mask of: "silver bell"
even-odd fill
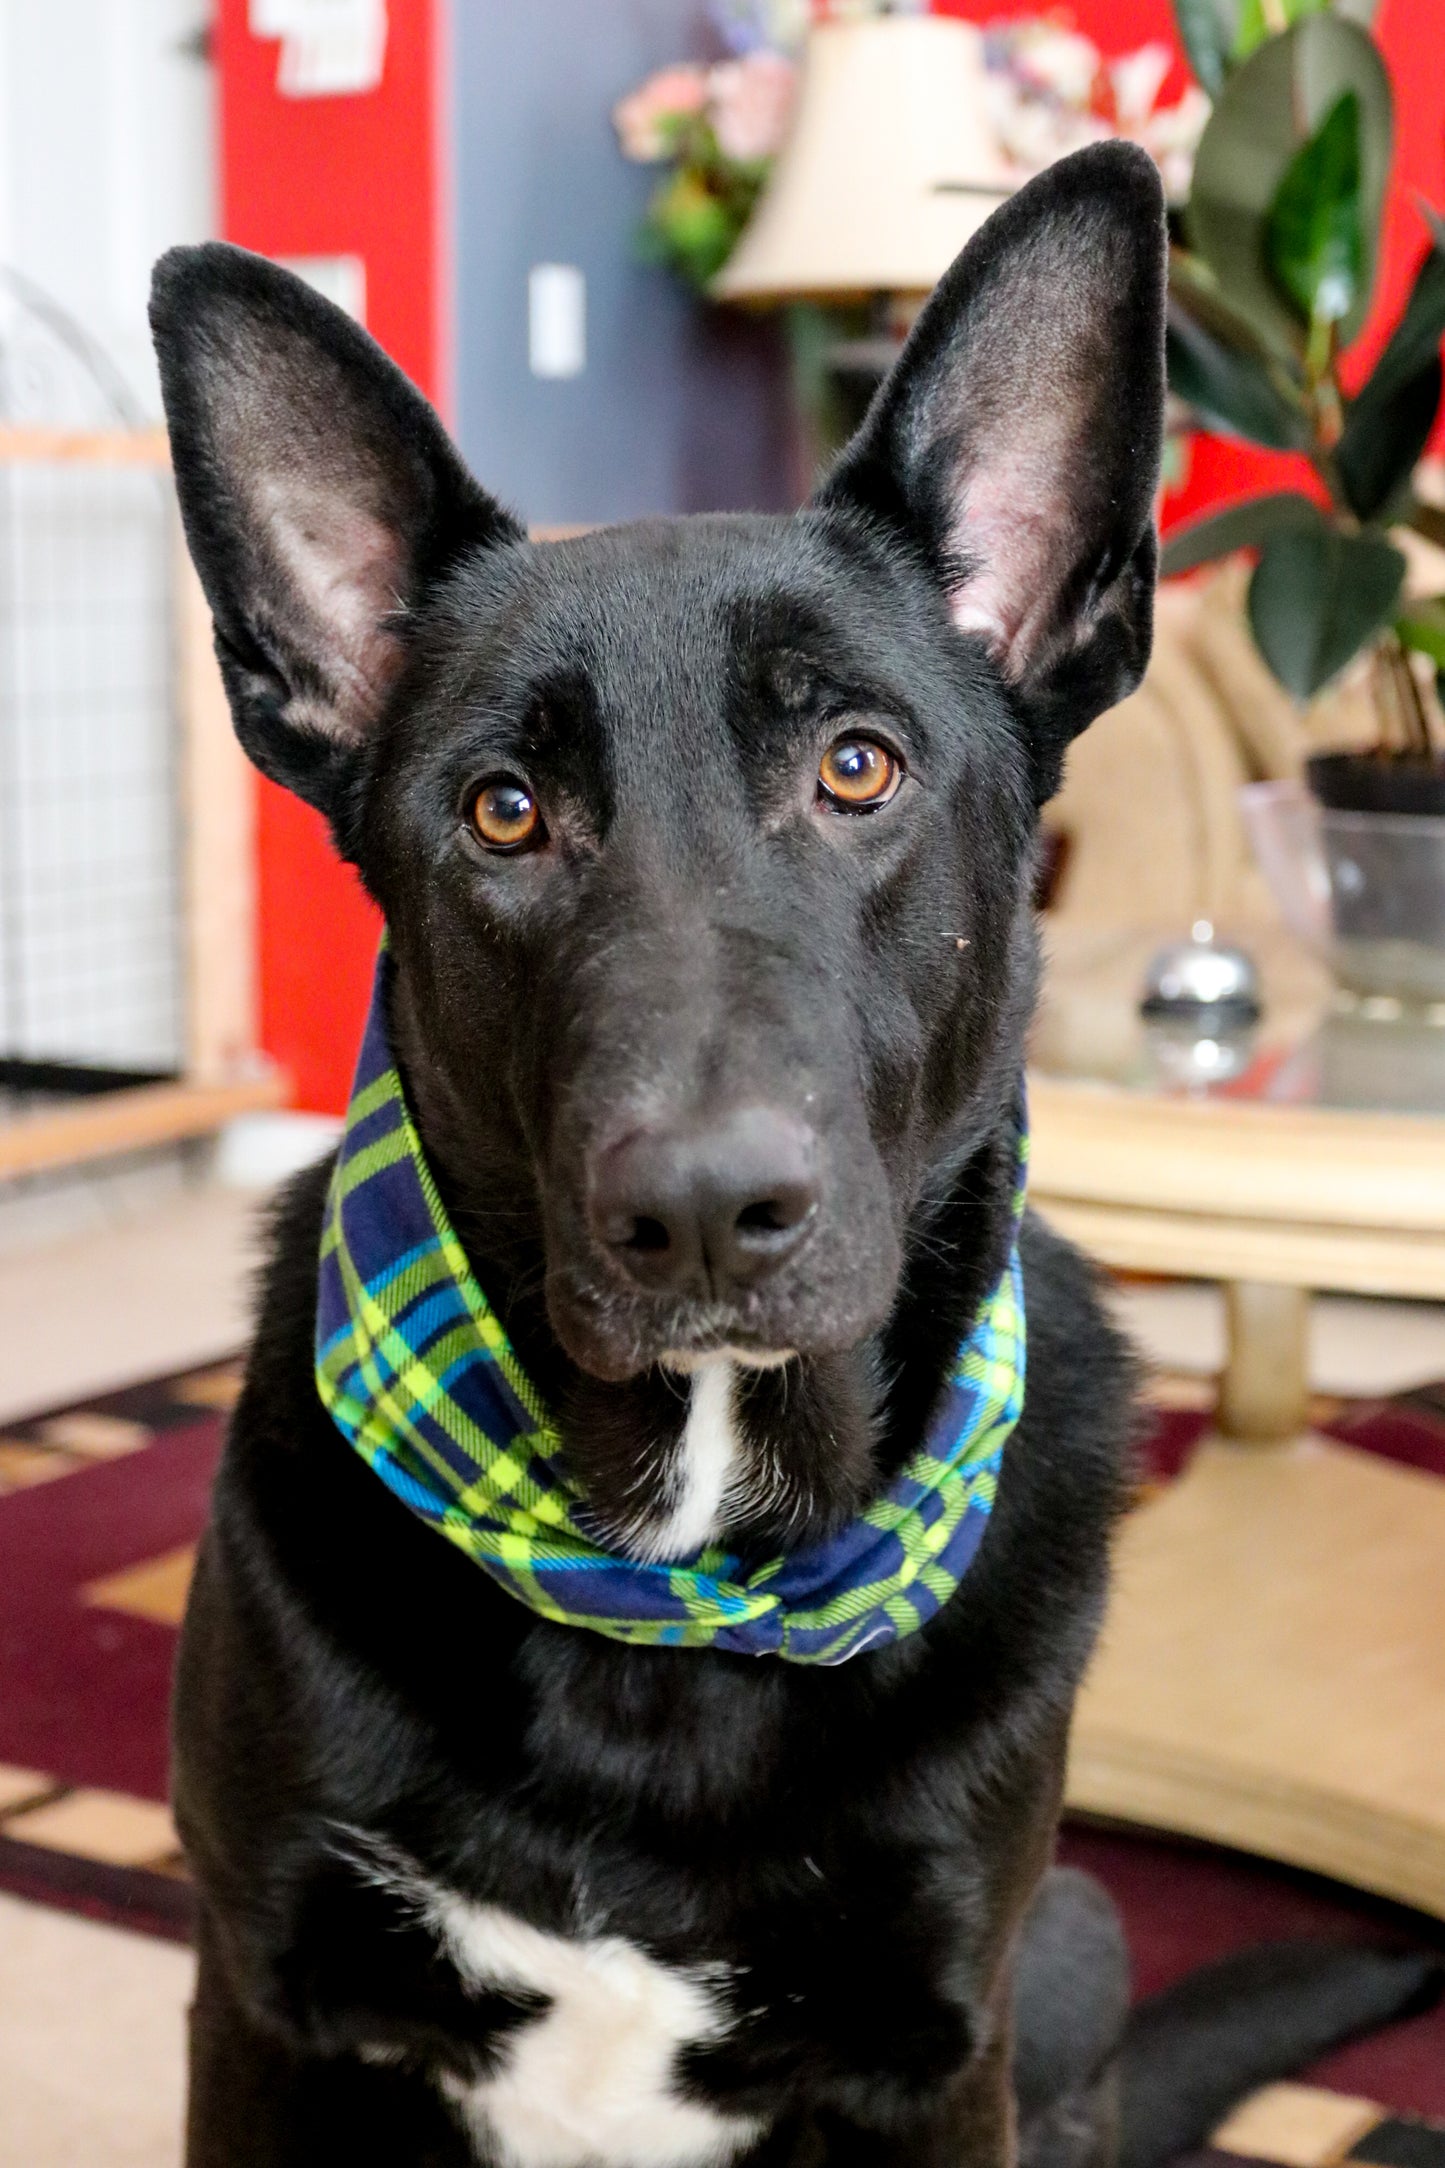
[[[1239,1030],[1257,1022],[1262,1012],[1257,968],[1244,950],[1216,941],[1212,922],[1201,918],[1194,923],[1189,939],[1170,944],[1156,953],[1149,966],[1140,1007],[1145,1018],[1168,1018],[1193,1024],[1200,1032]]]

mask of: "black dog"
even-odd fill
[[[359,329],[283,272],[227,247],[175,251],[157,269],[153,313],[185,528],[211,604],[237,731],[257,766],[319,807],[385,913],[393,949],[390,1031],[431,1166],[479,1279],[560,1424],[569,1462],[616,1547],[672,1557],[713,1536],[791,1547],[834,1531],[911,1453],[1012,1235],[1013,1115],[1037,965],[1029,898],[1037,818],[1073,734],[1137,682],[1149,654],[1163,383],[1164,231],[1159,185],[1144,155],[1113,146],[1072,157],[1018,194],[968,248],[933,297],[858,438],[799,516],[658,521],[540,547],[466,475],[433,415]],[[830,1670],[703,1651],[635,1649],[537,1618],[394,1502],[318,1404],[311,1349],[324,1169],[298,1182],[281,1210],[261,1319],[187,1618],[177,1701],[177,1810],[203,1905],[189,2151],[191,2165],[481,2161],[519,2168],[1006,2162],[1012,2148],[1014,1952],[1052,1846],[1071,1702],[1097,1626],[1131,1420],[1130,1366],[1077,1255],[1027,1221],[1028,1391],[980,1558],[927,1629]],[[1032,2150],[1076,2157],[1109,2141],[1100,2088],[1122,2016],[1106,1965],[1076,2026],[1049,2031],[1042,1988],[1021,2000],[1020,2095]]]

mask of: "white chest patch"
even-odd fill
[[[720,2036],[727,2024],[705,1970],[684,1972],[664,1966],[619,1936],[572,1939],[543,1932],[498,1907],[474,1905],[435,1889],[425,1910],[465,1982],[471,1989],[520,1989],[550,1998],[552,2007],[519,2027],[506,2044],[504,2065],[496,2075],[471,2085],[447,2080],[447,2093],[480,2149],[499,2150],[510,2168],[719,2168],[759,2134],[759,2125],[685,2099],[675,2087],[675,2062],[683,2046]]]

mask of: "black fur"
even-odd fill
[[[279,271],[224,247],[175,252],[158,267],[153,315],[187,534],[211,603],[238,731],[257,764],[321,807],[385,913],[394,947],[390,1027],[430,1160],[479,1276],[561,1424],[567,1455],[619,1542],[668,1490],[685,1391],[659,1358],[728,1346],[795,1353],[746,1384],[739,1422],[759,1483],[728,1524],[743,1548],[816,1538],[858,1506],[919,1440],[962,1332],[1008,1253],[1015,1100],[1036,969],[1030,901],[1037,802],[1054,786],[1067,737],[1138,679],[1149,645],[1162,370],[1163,221],[1157,179],[1139,152],[1085,151],[1022,191],[945,279],[851,452],[798,517],[656,522],[539,547],[467,477],[431,414],[361,332]],[[929,1629],[836,1669],[624,1646],[539,1621],[395,1502],[318,1405],[310,1351],[324,1168],[297,1183],[280,1211],[259,1326],[186,1621],[177,1697],[176,1804],[204,1912],[193,2060],[190,2168],[469,2159],[437,2083],[498,2068],[536,1998],[467,1989],[403,1899],[368,1877],[367,1860],[402,1853],[438,1882],[557,1933],[614,1932],[668,1963],[730,1965],[730,2028],[687,2052],[675,2084],[761,2125],[751,2168],[1006,2161],[1012,2140],[1012,1958],[1052,1842],[1072,1699],[1097,1626],[1131,1423],[1129,1362],[1079,1257],[1030,1218],[1023,1231],[1029,1386],[982,1554]],[[598,1235],[588,1208],[598,1158],[641,1125],[762,1104],[810,1126],[820,1165],[815,1219],[785,1263],[749,1287],[638,1285]],[[818,797],[819,756],[850,730],[890,745],[906,777],[885,811],[850,817]],[[480,783],[520,775],[545,811],[546,843],[523,856],[489,855],[468,822]],[[1020,2064],[1026,2120],[1046,2131],[1075,2079],[1038,2084]]]

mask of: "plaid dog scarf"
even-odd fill
[[[947,1390],[924,1444],[875,1500],[831,1540],[753,1564],[715,1546],[682,1563],[642,1563],[608,1549],[590,1526],[586,1499],[568,1473],[559,1435],[486,1299],[449,1222],[411,1118],[386,1035],[383,952],[330,1195],[321,1247],[316,1347],[317,1390],[339,1429],[398,1498],[544,1618],[633,1643],[777,1655],[795,1662],[833,1664],[921,1628],[953,1594],[980,1546],[994,1498],[1003,1447],[1022,1410],[1025,1367],[1024,1309],[1018,1245],[960,1348]],[[1015,1212],[1022,1213],[1028,1135],[1021,1122]]]

